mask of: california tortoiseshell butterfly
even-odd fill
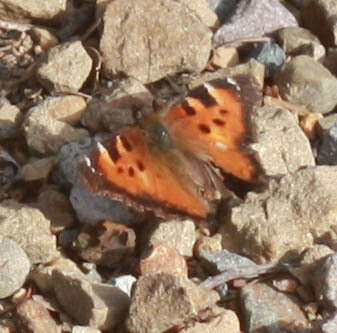
[[[245,150],[245,142],[249,129],[247,114],[256,106],[261,105],[262,95],[256,82],[248,76],[241,75],[210,81],[192,90],[182,102],[164,112],[154,113],[142,120],[137,126],[125,128],[117,135],[99,143],[86,158],[80,170],[81,177],[93,193],[102,194],[123,202],[141,211],[148,210],[163,218],[182,217],[189,217],[197,221],[202,221],[212,214],[212,201],[221,198],[225,192],[222,175],[227,174],[247,182],[255,182],[258,169],[252,154]]]

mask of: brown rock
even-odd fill
[[[302,105],[314,112],[321,113],[328,113],[337,105],[337,80],[325,67],[308,56],[302,55],[294,58],[289,62],[285,64],[283,68],[275,75],[275,82],[279,87],[282,98],[294,104]]]
[[[241,245],[242,251],[259,262],[275,262],[281,259],[286,261],[290,257],[296,256],[308,247],[313,245],[314,239],[318,239],[330,231],[332,225],[334,225],[337,217],[337,192],[337,167],[329,166],[320,166],[301,169],[294,173],[286,175],[278,181],[271,181],[267,189],[262,193],[249,193],[244,203],[232,209],[230,225],[236,230],[231,234]]]
[[[230,67],[235,66],[239,64],[239,55],[237,49],[223,46],[221,46],[216,49],[215,50],[212,59],[212,64],[215,66],[222,68]]]
[[[281,28],[289,26],[298,26],[297,22],[294,16],[277,0],[267,0],[263,1],[257,0],[243,0],[237,5],[234,13],[226,23],[215,33],[214,40],[215,45],[221,45],[227,42],[239,39],[258,38],[266,34],[272,33]]]
[[[154,231],[150,237],[149,244],[155,244],[159,242],[177,250],[182,256],[193,256],[193,247],[196,240],[195,226],[193,222],[189,220],[183,221],[171,221],[159,223],[158,227]]]
[[[44,307],[42,303],[34,301],[33,299],[28,299],[18,304],[17,309],[17,313],[22,321],[24,322],[26,327],[32,332],[37,333],[60,333],[61,329],[56,323],[46,307]]]
[[[56,249],[56,238],[50,233],[50,221],[37,209],[24,205],[18,203],[14,201],[3,201],[0,205],[0,235],[8,237],[16,241],[25,250],[32,264],[43,263],[47,263],[59,256],[59,252]]]
[[[294,115],[287,110],[275,107],[263,107],[255,110],[252,114],[251,120],[254,131],[254,142],[251,146],[256,153],[259,163],[267,176],[275,176],[293,172],[304,166],[313,166],[315,163],[310,143],[306,136],[298,125],[297,121]]]
[[[139,264],[140,275],[144,275],[158,273],[166,273],[172,275],[177,275],[187,277],[188,270],[186,262],[184,258],[180,255],[178,251],[163,244],[158,243],[153,245],[146,255],[142,258]]]
[[[24,165],[20,170],[20,175],[21,179],[27,182],[30,181],[42,180],[46,180],[55,166],[57,162],[57,157],[55,156],[51,156],[53,157],[50,157],[39,159],[34,160]]]
[[[199,287],[186,278],[160,273],[162,274],[153,274],[140,277],[134,287],[129,315],[126,323],[127,327],[131,332],[146,333],[144,332],[158,333],[183,324],[190,320],[195,320],[202,311],[213,305],[220,299],[216,292]]]
[[[194,13],[180,2],[168,1],[154,2],[150,0],[133,0],[129,2],[119,0],[108,3],[103,17],[104,29],[100,43],[100,47],[103,57],[103,68],[106,75],[110,76],[118,72],[123,72],[130,76],[134,77],[144,83],[149,83],[160,79],[168,75],[184,71],[199,72],[205,68],[209,57],[211,46],[211,31],[201,23]],[[127,16],[127,19],[120,19]]]
[[[79,324],[105,330],[111,329],[124,319],[129,305],[129,297],[123,292],[119,288],[105,284],[92,282],[91,280],[75,273],[65,273],[54,269],[52,276],[53,280],[53,287],[57,298],[59,302],[70,316],[76,319]]]
[[[310,1],[307,6],[304,6],[301,11],[301,18],[304,26],[313,32],[325,45],[330,46],[337,45],[337,3],[333,0],[316,0],[314,1]]]
[[[207,0],[196,0],[192,1],[186,0],[181,0],[181,2],[182,2],[193,11],[195,12],[195,13],[204,24],[209,27],[213,27],[217,24],[218,20],[217,16],[213,10],[212,11]]]
[[[221,234],[217,233],[211,237],[207,236],[202,236],[196,243],[194,247],[194,252],[196,257],[200,257],[201,253],[206,252],[212,253],[216,252],[220,252],[222,249],[222,238]]]
[[[317,61],[321,60],[325,55],[325,48],[320,42],[318,38],[308,30],[303,28],[297,27],[287,27],[278,31],[278,37],[283,48],[287,55],[293,56],[302,55],[307,55],[311,57]]]
[[[271,287],[262,283],[255,283],[253,284],[249,284],[242,289],[241,294],[241,298],[244,309],[245,324],[246,330],[250,332],[262,330],[267,327],[272,327],[276,329],[280,332],[285,332],[290,328],[296,331],[301,329],[310,328],[309,323],[304,314],[301,308],[301,303],[293,296],[288,294],[286,295],[276,291]]]
[[[39,66],[37,70],[37,77],[43,86],[50,91],[77,91],[81,88],[91,71],[92,61],[79,40],[74,42],[68,42],[61,44],[59,44],[49,50],[43,62]]]

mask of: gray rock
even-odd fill
[[[0,299],[5,298],[12,295],[16,291],[21,288],[25,281],[29,273],[30,269],[30,262],[28,257],[24,250],[14,241],[6,237],[0,236]]]
[[[317,153],[317,160],[318,164],[333,165],[337,165],[337,121],[331,128],[324,132],[323,133],[323,138],[321,143],[319,146]]]
[[[337,105],[337,80],[324,66],[317,62],[309,56],[302,55],[293,58],[290,62],[286,63],[284,67],[275,76],[275,83],[279,86],[281,97],[294,104],[302,105],[314,112],[321,113],[328,113]]]
[[[211,9],[213,9],[218,16],[221,21],[222,22],[223,22],[232,15],[234,11],[236,6],[237,6],[238,0],[208,0],[208,1],[210,5]]]
[[[300,27],[289,27],[281,29],[278,33],[278,38],[283,48],[287,55],[293,56],[302,55],[306,55],[311,56],[314,60],[318,61],[322,59],[325,55],[325,48],[320,42],[318,38],[308,30]]]
[[[241,0],[235,10],[235,13],[230,17],[229,22],[227,22],[218,29],[214,36],[214,42],[216,46],[218,46],[231,41],[239,39],[256,38],[275,31],[281,28],[289,26],[298,26],[296,19],[278,0],[267,0],[263,1],[257,0]]]
[[[266,77],[269,78],[273,77],[276,71],[280,69],[286,60],[286,56],[284,52],[277,43],[270,42],[262,42],[257,44],[257,45],[248,55],[249,58],[253,58],[266,66]]]
[[[103,17],[104,28],[99,47],[103,57],[103,70],[109,77],[117,72],[123,72],[130,76],[134,77],[144,83],[149,83],[160,79],[168,75],[184,71],[199,72],[205,68],[210,54],[212,33],[198,18],[194,13],[180,2],[172,1],[154,2],[150,0],[134,0],[127,2],[119,0],[108,3]],[[127,16],[126,20],[122,19]]]
[[[131,297],[131,292],[133,284],[138,280],[133,276],[131,275],[123,275],[113,278],[111,278],[107,283],[117,287],[124,292],[130,297]]]
[[[85,325],[104,330],[110,330],[123,320],[127,313],[130,301],[128,295],[116,287],[110,285],[94,282],[82,276],[75,273],[68,273],[54,270],[52,275],[53,281],[53,287],[57,298],[59,302],[70,316],[74,318],[81,325]]]
[[[48,263],[60,255],[56,248],[56,237],[50,233],[50,221],[37,209],[12,201],[3,201],[0,205],[0,235],[11,238],[19,244],[26,252],[32,264],[43,263]]]
[[[310,30],[322,41],[324,45],[328,46],[332,46],[337,45],[337,6],[335,0],[317,0],[313,1],[309,1],[307,5],[302,8],[301,13],[301,17],[302,23],[304,27]]]
[[[262,193],[248,193],[244,203],[232,209],[230,220],[230,225],[234,228],[232,236],[241,247],[243,253],[260,263],[276,262],[282,258],[283,261],[296,257],[305,249],[313,245],[314,240],[328,234],[333,239],[337,238],[331,230],[331,226],[336,224],[337,218],[337,167],[331,166],[306,167],[277,180],[270,182],[267,189]]]
[[[297,298],[291,295],[278,292],[273,288],[263,283],[255,283],[246,285],[241,291],[241,301],[243,305],[243,310],[246,332],[267,332],[273,333],[296,332],[300,332],[300,329],[308,329],[310,325],[301,308],[301,304]]]
[[[78,91],[82,86],[86,80],[91,70],[92,61],[79,40],[74,42],[68,42],[61,44],[59,44],[48,51],[45,58],[37,69],[37,78],[45,88],[51,91]]]
[[[19,108],[15,105],[11,105],[9,101],[4,98],[0,98],[0,139],[5,139],[14,137],[19,134],[19,127],[23,118]]]
[[[326,311],[336,311],[337,307],[337,254],[335,253],[324,259],[322,265],[317,266],[313,276],[313,286],[315,291],[316,299]]]
[[[259,163],[267,176],[277,176],[293,172],[304,166],[314,166],[315,162],[311,148],[310,142],[299,126],[294,115],[287,110],[276,107],[266,107],[255,109],[252,115],[251,120],[254,131],[254,142],[251,146],[256,153]]]

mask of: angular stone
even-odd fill
[[[26,252],[32,264],[43,263],[48,263],[60,255],[56,248],[56,237],[50,233],[50,221],[37,209],[12,201],[3,201],[0,205],[0,235],[11,238],[19,244]]]
[[[314,166],[315,162],[311,148],[310,142],[299,126],[294,115],[287,110],[275,107],[264,107],[255,109],[252,115],[251,120],[254,131],[254,142],[251,146],[255,152],[259,163],[267,176],[276,176],[293,172],[304,166]]]
[[[241,247],[241,251],[258,262],[275,262],[281,259],[285,261],[298,256],[303,250],[313,245],[314,239],[318,239],[327,233],[336,238],[330,231],[332,225],[336,224],[337,214],[337,167],[331,166],[320,166],[301,169],[292,174],[288,174],[277,181],[271,181],[267,189],[261,193],[248,193],[244,203],[232,209],[230,224],[234,229],[231,235]]]
[[[218,29],[214,36],[214,42],[216,46],[218,46],[231,41],[239,39],[258,38],[266,34],[272,33],[281,28],[289,26],[298,26],[297,22],[294,16],[277,0],[267,0],[263,1],[257,0],[244,0],[239,2],[229,20]]]
[[[29,273],[30,269],[30,262],[25,252],[16,242],[6,237],[0,236],[0,299],[2,299],[12,295],[16,291],[21,288],[25,281]]]
[[[150,237],[149,244],[155,244],[159,242],[177,250],[182,256],[193,256],[193,247],[196,240],[195,226],[193,222],[189,220],[183,221],[171,221],[159,223],[158,227],[155,230]]]
[[[275,82],[279,87],[282,98],[294,104],[302,105],[314,112],[323,113],[328,113],[337,105],[337,79],[322,65],[309,56],[301,55],[295,57],[284,66],[275,76]]]
[[[67,273],[56,270],[52,274],[54,291],[59,302],[70,316],[76,319],[79,324],[88,326],[104,330],[110,330],[123,320],[127,312],[130,301],[128,296],[118,288],[110,285],[92,282],[91,280],[75,273]]]
[[[130,297],[131,297],[131,294],[133,285],[137,280],[134,276],[130,275],[123,275],[113,278],[112,278],[107,282],[110,284],[117,287],[124,292]]]
[[[237,49],[224,46],[221,46],[214,50],[214,53],[212,59],[212,64],[218,67],[223,68],[235,66],[239,64],[239,55]]]
[[[263,330],[267,327],[273,327],[274,332],[286,332],[288,327],[294,327],[298,329],[302,329],[309,328],[309,322],[305,316],[301,308],[301,304],[297,298],[291,295],[278,292],[274,289],[266,284],[260,283],[256,283],[252,284],[249,284],[241,290],[241,299],[243,306],[244,317],[246,330],[249,332]]]
[[[283,48],[287,55],[293,56],[302,55],[307,55],[311,57],[317,61],[321,60],[325,55],[325,49],[318,38],[308,30],[300,27],[287,27],[278,31],[278,38]]]
[[[86,80],[91,70],[92,61],[80,41],[76,41],[72,42],[68,42],[61,44],[59,44],[49,50],[45,58],[37,69],[37,78],[46,89],[50,91],[78,91],[82,86]]]
[[[195,320],[202,311],[215,304],[219,298],[216,292],[199,287],[187,278],[160,273],[162,274],[153,274],[140,277],[135,285],[130,307],[129,316],[126,322],[127,329],[133,332],[144,333],[148,332],[157,333],[165,331],[176,326],[184,324],[189,320]]]
[[[150,0],[134,0],[127,2],[123,0],[119,0],[108,3],[103,18],[104,28],[99,47],[103,57],[103,69],[106,75],[110,76],[118,72],[122,72],[139,80],[144,83],[149,83],[160,79],[168,75],[185,71],[200,72],[206,67],[211,49],[211,32],[198,18],[194,13],[180,2],[168,1],[154,2]]]

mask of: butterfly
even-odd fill
[[[253,154],[246,149],[245,141],[250,132],[249,114],[255,107],[261,105],[262,93],[254,79],[246,74],[209,81],[190,91],[183,100],[168,109],[158,113],[154,112],[139,121],[137,125],[123,129],[116,135],[97,143],[90,153],[85,158],[80,168],[80,177],[93,193],[107,196],[112,199],[120,201],[140,211],[151,211],[160,218],[191,218],[196,221],[206,221],[214,212],[213,202],[224,196],[226,192],[223,181],[226,175],[251,183],[256,181],[259,169]]]

